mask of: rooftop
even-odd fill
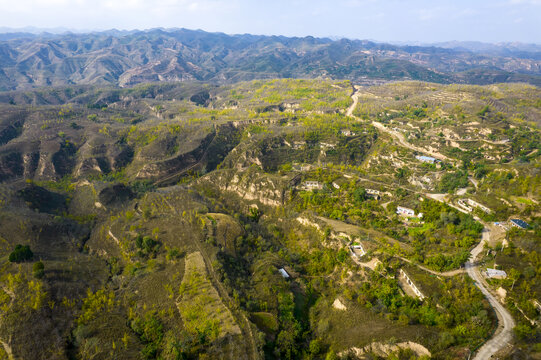
[[[520,219],[511,219],[510,222],[515,225],[524,229],[525,229],[529,228],[529,224],[524,221]]]
[[[488,268],[487,269],[486,273],[488,277],[492,278],[493,277],[501,277],[503,278],[507,277],[506,271],[494,269]]]

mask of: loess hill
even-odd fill
[[[493,234],[480,261],[480,268],[498,268],[507,272],[507,279],[488,279],[488,287],[501,294],[516,323],[512,347],[500,354],[502,358],[540,357],[540,317],[541,280],[540,88],[527,84],[451,85],[413,81],[358,87],[347,80],[249,80],[235,84],[157,83],[124,88],[86,85],[0,92],[0,359],[333,359],[351,356],[407,358],[466,359],[497,330],[497,317],[487,300],[461,268],[481,238],[485,224]],[[157,79],[128,69],[109,82]],[[514,218],[526,220],[530,229],[504,228],[491,225]],[[398,216],[397,207],[406,207],[424,216]],[[470,200],[483,205],[468,212],[459,206]],[[193,63],[181,65],[193,67],[202,80],[211,77]],[[48,43],[47,58],[64,45]],[[206,59],[220,74],[217,57]],[[18,40],[21,48],[39,40]],[[74,34],[73,48],[80,46]]]

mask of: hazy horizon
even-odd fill
[[[490,44],[494,45],[499,44],[508,44],[517,43],[525,45],[534,45],[541,46],[541,40],[538,42],[514,41],[492,41],[445,39],[434,41],[422,41],[414,39],[404,40],[383,40],[375,38],[357,38],[353,37],[332,35],[322,36],[315,36],[310,34],[304,35],[288,35],[280,34],[238,33],[218,31],[212,31],[201,29],[178,27],[169,27],[135,28],[125,29],[121,28],[83,29],[61,27],[51,28],[43,28],[30,26],[22,27],[10,27],[0,26],[0,33],[8,34],[11,33],[28,33],[36,35],[45,34],[61,35],[70,33],[75,34],[97,33],[110,31],[127,32],[135,32],[139,31],[143,32],[155,30],[172,31],[177,30],[202,31],[212,33],[222,33],[233,36],[238,35],[271,36],[300,37],[307,37],[312,36],[318,38],[328,38],[332,40],[348,39],[351,40],[364,40],[379,43],[388,43],[398,45],[425,46],[457,42],[458,43],[469,43]]]
[[[438,1],[418,0],[405,2],[397,0],[337,0],[333,2],[299,0],[287,1],[279,0],[272,3],[253,3],[247,0],[156,0],[125,0],[121,1],[99,0],[92,2],[88,0],[21,0],[15,3],[5,0],[0,0],[0,20],[3,28],[23,29],[27,27],[46,29],[64,29],[77,32],[102,31],[111,29],[132,30],[142,30],[156,28],[184,28],[231,34],[243,34],[328,37],[335,38],[366,39],[383,42],[432,43],[455,41],[472,41],[488,43],[515,42],[540,44],[539,25],[541,21],[541,0],[525,0],[477,1],[473,4],[464,0],[450,1]]]

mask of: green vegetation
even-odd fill
[[[43,263],[44,262],[39,261],[35,263],[34,262],[32,269],[33,276],[38,279],[41,279],[44,275],[44,271],[45,267]]]
[[[27,261],[32,259],[34,255],[32,251],[30,249],[29,245],[22,245],[18,244],[13,251],[9,255],[9,261],[12,262],[18,262],[16,263]]]
[[[0,299],[0,340],[10,344],[15,358],[108,358],[180,359],[231,358],[333,359],[354,348],[367,349],[367,357],[375,356],[380,345],[391,359],[421,357],[415,348],[397,346],[411,341],[426,348],[434,359],[464,358],[490,337],[497,323],[493,312],[479,289],[461,269],[480,240],[485,224],[491,229],[490,242],[481,254],[480,268],[493,267],[507,271],[507,279],[488,279],[492,292],[501,287],[508,292],[504,303],[517,322],[515,348],[532,357],[538,356],[540,333],[532,322],[541,321],[535,299],[539,299],[540,206],[539,143],[537,89],[523,85],[467,86],[410,82],[361,87],[356,92],[359,102],[353,116],[344,115],[351,104],[352,83],[345,81],[279,79],[250,81],[221,86],[186,83],[144,85],[119,89],[75,88],[70,106],[50,105],[29,107],[17,96],[17,106],[0,104],[0,129],[16,129],[0,133]],[[509,218],[521,218],[531,225],[529,230],[495,228],[491,222],[507,222]],[[486,214],[480,207],[468,214],[453,208],[469,198],[491,209]],[[418,300],[399,271],[404,270],[426,298]],[[415,157],[421,154],[440,157],[442,162],[424,163]],[[397,214],[397,206],[413,209],[414,216]],[[24,107],[25,116],[13,112]]]
[[[452,192],[459,188],[463,188],[468,186],[468,173],[461,171],[456,171],[458,172],[444,174],[439,185],[438,186],[437,190],[441,192]]]

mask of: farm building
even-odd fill
[[[422,162],[433,164],[434,164],[441,161],[432,157],[426,156],[420,155],[422,156],[416,156],[416,159],[420,160]]]
[[[279,272],[282,276],[283,277],[287,279],[291,277],[290,276],[288,272],[283,268],[281,268],[278,270]]]
[[[407,283],[420,300],[424,300],[425,296],[423,294],[414,283],[406,273],[403,269],[400,269],[400,273],[404,278]]]
[[[460,199],[457,202],[460,207],[468,211],[469,212],[473,212],[473,207],[470,206],[465,203],[464,200]]]
[[[487,268],[486,272],[486,276],[489,278],[502,279],[506,278],[507,276],[506,272],[502,270]]]
[[[511,225],[515,227],[523,229],[527,229],[529,228],[529,224],[524,221],[520,219],[511,219],[510,222]]]
[[[380,191],[372,189],[365,189],[367,196],[377,199],[380,199],[381,195]]]
[[[355,243],[350,246],[350,250],[352,254],[354,257],[359,258],[365,255],[366,253],[366,252],[363,247],[362,244],[357,242],[358,243]]]
[[[316,181],[305,181],[304,184],[304,188],[308,190],[321,189],[323,188],[323,186],[320,182]]]
[[[491,213],[491,210],[487,207],[471,199],[468,199],[466,200],[469,205],[475,208],[479,208],[480,209],[486,213]]]
[[[412,209],[407,208],[399,206],[397,206],[397,210],[396,212],[397,214],[406,216],[411,217],[415,217],[415,211]],[[420,213],[416,216],[422,219],[423,215],[424,214]]]

